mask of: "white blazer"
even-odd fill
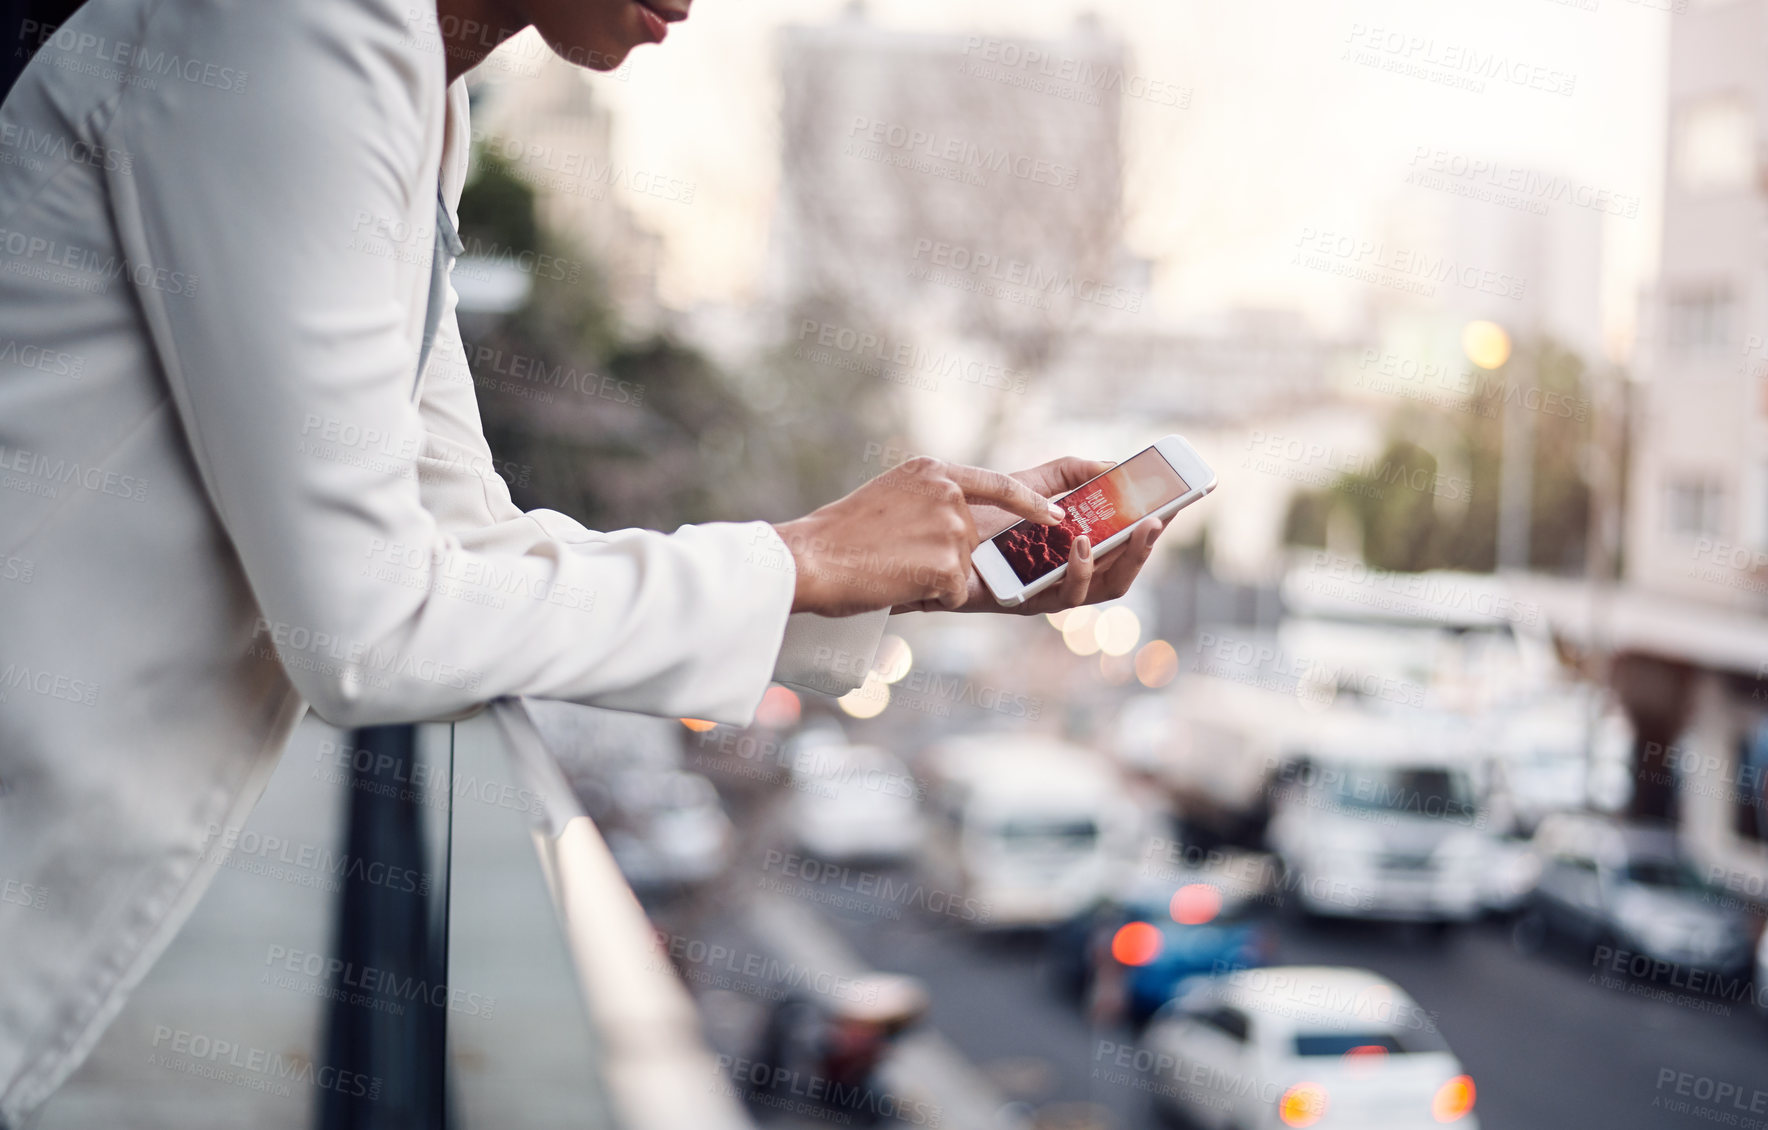
[[[464,86],[448,87],[430,0],[106,0],[89,4],[44,46],[0,111],[0,1121],[19,1122],[80,1062],[223,862],[209,835],[244,821],[304,709],[342,726],[454,716],[505,696],[543,696],[649,713],[747,723],[771,677],[836,693],[853,687],[870,664],[885,612],[840,622],[788,615],[794,587],[792,556],[765,522],[597,533],[554,511],[521,512],[493,468],[447,291],[440,335],[423,374],[415,372],[429,295],[439,184],[451,218],[465,177],[470,137]]]

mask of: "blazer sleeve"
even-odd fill
[[[114,143],[139,156],[131,174],[109,178],[114,221],[134,272],[149,279],[164,271],[201,281],[181,294],[138,285],[142,313],[188,440],[193,463],[297,689],[326,720],[348,726],[453,715],[502,695],[536,695],[652,713],[746,723],[759,702],[783,637],[795,583],[791,556],[766,523],[691,525],[668,535],[638,529],[596,534],[548,512],[520,515],[491,471],[483,443],[460,440],[460,404],[414,403],[409,264],[359,247],[352,222],[361,216],[433,215],[436,170],[423,157],[439,123],[441,56],[416,44],[402,7],[389,0],[321,0],[255,5],[249,21],[223,0],[195,0],[151,9],[191,57],[221,60],[251,75],[249,91],[233,98],[183,82],[127,93],[107,127]],[[324,650],[328,663],[288,663],[289,649]],[[449,476],[478,466],[471,485]]]
[[[473,548],[517,547],[543,529],[565,546],[594,547],[599,537],[563,514],[547,510],[523,511],[514,504],[483,434],[471,372],[455,316],[456,294],[450,286],[440,328],[423,385],[421,403],[426,448],[420,478],[425,504],[443,528]],[[859,687],[873,664],[889,613],[887,609],[836,619],[803,612],[789,616],[772,673],[773,681],[821,694],[840,695]],[[766,554],[789,562],[789,550],[770,542]]]

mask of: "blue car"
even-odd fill
[[[1262,917],[1259,904],[1206,881],[1144,881],[1065,922],[1050,937],[1050,968],[1059,986],[1085,1003],[1095,1021],[1127,1020],[1138,1027],[1176,995],[1179,985],[1190,977],[1267,964],[1274,954],[1274,934]]]

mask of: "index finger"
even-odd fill
[[[1115,464],[1111,462],[1070,456],[1052,460],[1026,473],[1054,494],[1060,494],[1074,489],[1111,469]]]
[[[1060,506],[1009,475],[996,471],[959,464],[949,464],[946,469],[949,476],[963,491],[967,501],[993,504],[1020,517],[1041,525],[1057,525],[1064,519],[1065,513]]]

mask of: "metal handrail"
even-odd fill
[[[720,1080],[716,1060],[702,1038],[695,1008],[673,971],[642,908],[596,828],[585,813],[521,701],[502,700],[490,712],[504,738],[515,776],[541,801],[532,835],[603,1057],[598,1068],[624,1130],[753,1130],[754,1123]]]

